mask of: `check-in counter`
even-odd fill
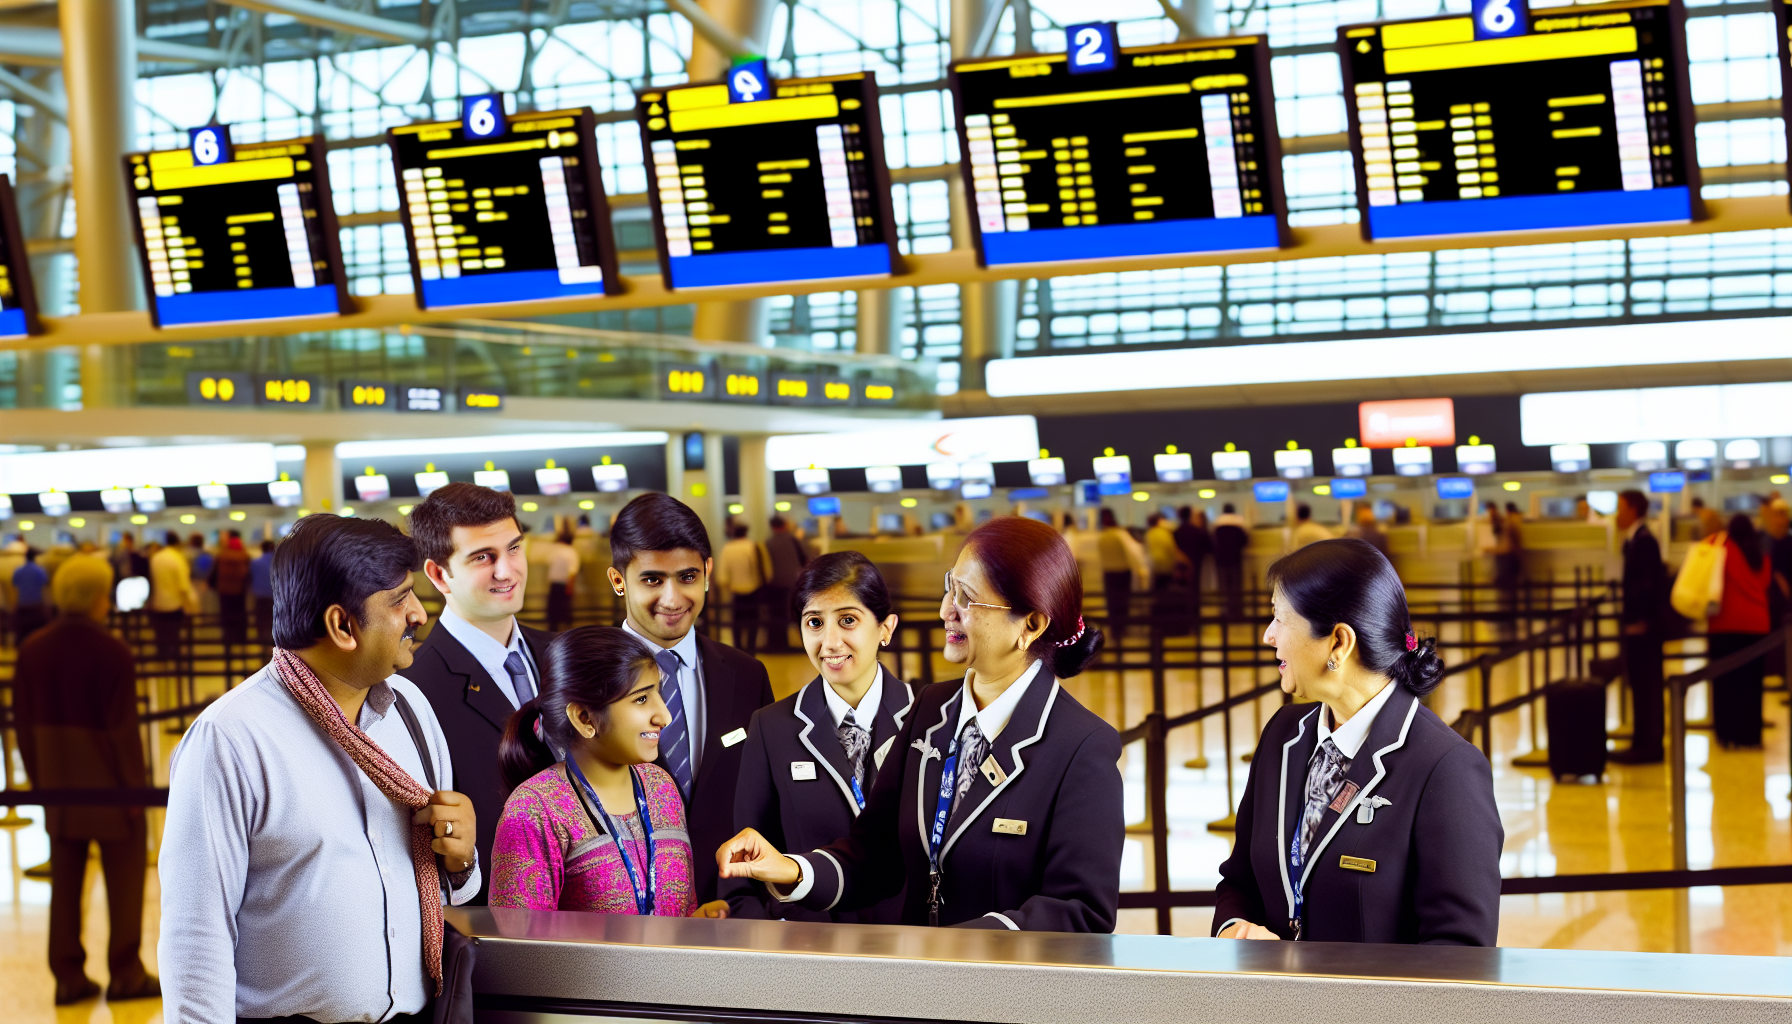
[[[576,1018],[621,1017],[644,1021],[721,1021],[931,1020],[1020,1022],[1024,1024],[1242,1024],[1446,1022],[1453,1024],[1620,1024],[1783,1024],[1792,1018],[1792,970],[1784,958],[1252,941],[658,918],[478,908],[448,910],[448,920],[478,943],[474,982],[481,1024],[568,1024]]]

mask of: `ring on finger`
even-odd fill
[[[454,824],[452,821],[444,822],[445,829],[444,834],[445,837],[452,836]]]

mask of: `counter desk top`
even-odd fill
[[[1241,1024],[1443,1022],[1454,1024],[1650,1024],[1785,1024],[1792,1019],[1792,960],[1783,958],[1524,949],[1268,942],[1124,935],[1090,935],[733,920],[676,919],[478,908],[449,908],[449,923],[479,942],[474,990],[480,995],[480,1020],[500,1024],[543,1024],[585,1016],[627,1016],[665,1020],[769,1020],[909,1019],[1061,1024],[1120,1021],[1130,1024]]]

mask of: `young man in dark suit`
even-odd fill
[[[507,794],[499,766],[498,745],[511,714],[539,691],[539,661],[552,635],[520,625],[514,616],[523,608],[528,566],[513,495],[458,481],[436,490],[414,508],[410,517],[411,534],[424,560],[424,572],[446,601],[444,610],[403,674],[426,694],[447,739],[458,788],[474,802],[480,863],[491,865],[491,848]],[[485,905],[489,880],[471,903]]]
[[[647,493],[631,501],[617,516],[610,534],[612,564],[607,577],[626,607],[625,629],[652,644],[665,679],[662,691],[672,722],[661,732],[658,764],[674,777],[683,796],[696,869],[700,904],[716,899],[718,877],[713,852],[733,835],[734,796],[741,763],[741,749],[753,712],[774,701],[765,666],[745,653],[697,634],[693,628],[705,605],[713,566],[707,530],[692,509],[664,493]]]
[[[1623,764],[1654,764],[1664,760],[1664,715],[1663,624],[1670,588],[1659,545],[1645,523],[1650,499],[1640,490],[1625,490],[1620,496],[1614,525],[1623,536],[1623,594],[1620,612],[1625,673],[1633,696],[1633,733],[1631,747],[1608,755],[1608,760]]]

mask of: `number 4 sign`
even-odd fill
[[[1073,74],[1109,71],[1117,67],[1119,54],[1115,23],[1085,23],[1068,26],[1066,30],[1068,57],[1068,71]]]
[[[1472,13],[1475,40],[1483,40],[1525,35],[1528,31],[1528,10],[1525,0],[1472,0]]]
[[[488,139],[501,136],[507,131],[502,94],[484,94],[463,97],[462,120],[464,136],[471,139]]]

